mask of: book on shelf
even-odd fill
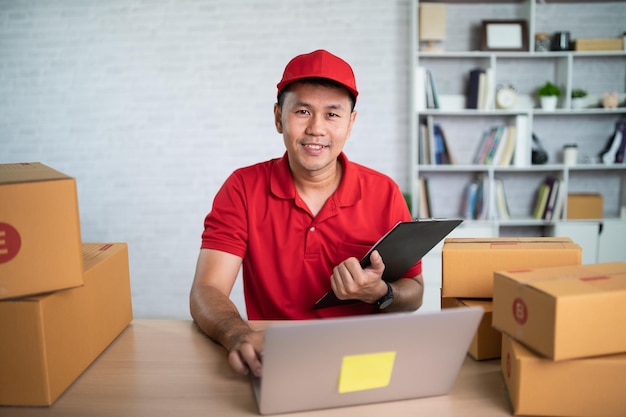
[[[540,185],[536,193],[534,206],[533,208],[532,217],[539,220],[543,218],[543,214],[545,210],[546,204],[548,200],[550,189],[549,185],[544,181]]]
[[[431,100],[429,103],[427,100],[427,107],[433,109],[438,109],[440,108],[438,92],[437,86],[432,71],[426,70],[428,90],[430,93]]]
[[[545,179],[545,183],[548,185],[549,189],[548,197],[545,205],[542,218],[545,220],[552,220],[553,214],[557,199],[557,195],[559,190],[559,180],[554,177],[550,176]]]
[[[489,110],[494,108],[495,94],[494,81],[494,71],[490,68],[486,69],[478,68],[471,69],[468,76],[466,94],[466,108],[470,109]]]
[[[434,76],[430,70],[422,66],[418,66],[416,70],[415,82],[416,94],[416,107],[418,111],[422,111],[426,109],[436,109],[440,108],[438,92]]]
[[[547,176],[540,185],[537,191],[536,196],[535,203],[533,208],[532,217],[536,219],[551,221],[559,218],[562,214],[564,202],[565,187],[563,181],[553,176]]]
[[[419,133],[419,137],[418,152],[419,150],[418,160],[421,164],[440,165],[455,164],[455,159],[450,150],[447,138],[441,125],[434,123],[433,116],[429,116],[420,124]]]
[[[510,166],[513,162],[513,158],[517,144],[517,129],[515,125],[508,125],[507,128],[507,133],[506,138],[502,144],[501,143],[502,150],[495,162],[498,166]]]
[[[423,165],[427,165],[431,163],[430,158],[430,145],[428,135],[427,126],[426,122],[424,122],[419,124],[418,135],[418,163]]]
[[[499,178],[495,178],[495,196],[497,215],[500,220],[510,220],[510,212],[508,204],[506,197],[503,180]]]
[[[472,162],[475,164],[483,164],[487,154],[490,147],[493,142],[493,140],[495,133],[495,128],[490,128],[482,133],[481,141],[479,141],[479,145],[474,155]]]
[[[506,127],[504,125],[495,127],[495,131],[492,142],[482,163],[486,165],[493,165],[497,151],[504,137],[506,137]]]
[[[426,90],[427,86],[426,79],[426,68],[422,66],[417,66],[415,74],[415,90],[416,103],[415,103],[417,111],[422,111],[426,109]]]
[[[483,92],[482,96],[484,100],[479,104],[479,108],[485,110],[493,110],[495,107],[495,76],[494,72],[492,68],[487,68],[485,71],[484,83],[480,87]]]
[[[467,83],[466,104],[466,109],[478,109],[479,104],[480,86],[480,78],[482,73],[484,76],[484,70],[480,68],[476,68],[471,70],[470,70]]]
[[[565,188],[564,180],[558,180],[558,190],[557,194],[556,201],[553,212],[552,213],[552,217],[548,220],[558,220],[563,218],[565,202],[567,199],[567,191]]]
[[[515,121],[515,133],[516,141],[512,164],[518,167],[523,167],[530,166],[531,160],[530,144],[528,140],[529,134],[528,136],[529,117],[526,115],[517,115]]]
[[[419,201],[418,218],[429,218],[433,217],[430,204],[430,199],[428,187],[428,179],[420,175],[419,180]]]
[[[505,166],[510,165],[515,151],[516,139],[516,130],[514,126],[509,126],[501,125],[499,126],[494,126],[483,132],[480,142],[473,159],[473,164],[488,165],[494,165]]]
[[[464,199],[462,217],[475,220],[485,219],[487,212],[487,179],[482,175],[476,177],[467,185]]]
[[[450,151],[447,139],[446,140],[445,134],[442,128],[439,124],[434,124],[433,129],[435,148],[435,164],[440,165],[454,164],[454,159]]]

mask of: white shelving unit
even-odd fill
[[[578,52],[534,52],[534,34],[538,32],[552,33],[569,29],[573,38],[606,38],[620,36],[626,28],[623,23],[626,7],[625,2],[597,1],[593,2],[536,0],[476,2],[471,0],[446,2],[432,1],[426,3],[445,3],[447,10],[447,33],[444,53],[419,52],[418,17],[419,0],[411,2],[411,61],[415,64],[411,75],[412,115],[410,126],[410,186],[413,215],[418,217],[419,197],[419,176],[427,177],[431,217],[463,217],[462,208],[466,187],[477,174],[487,178],[486,215],[484,221],[466,220],[463,225],[473,225],[467,232],[483,236],[490,233],[496,236],[549,236],[563,228],[555,228],[556,223],[571,223],[563,219],[548,221],[533,219],[531,215],[537,189],[548,174],[562,179],[568,192],[597,192],[603,195],[603,220],[619,221],[626,206],[626,164],[605,164],[598,162],[597,157],[614,131],[616,122],[621,118],[626,118],[626,106],[615,109],[594,108],[572,109],[570,95],[574,88],[583,88],[589,92],[588,104],[598,103],[604,92],[618,91],[622,107],[626,101],[626,51]],[[484,110],[464,109],[468,72],[475,68],[491,69],[495,85],[512,84],[519,94],[517,104],[511,110]],[[504,167],[471,164],[484,130],[500,123],[516,125],[519,133],[514,164]],[[527,22],[529,52],[504,52],[480,51],[480,29],[482,19],[522,19]],[[429,117],[443,128],[449,148],[457,161],[452,165],[419,165],[419,125]],[[417,84],[417,70],[420,66],[432,72],[437,86],[440,109],[419,108],[417,97],[425,92]],[[535,90],[548,79],[561,87],[563,94],[555,111],[539,110]],[[494,188],[496,178],[503,181],[511,216],[510,220],[499,220],[496,211]],[[550,157],[545,165],[531,165],[531,136],[535,132]],[[563,146],[572,143],[578,144],[578,164],[563,165],[562,152]],[[576,24],[586,19],[597,19],[584,25]],[[589,7],[595,12],[589,17]]]

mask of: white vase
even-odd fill
[[[583,98],[572,98],[571,107],[573,109],[581,109],[585,107],[586,105],[586,100],[583,96]]]
[[[544,110],[548,111],[552,111],[556,109],[557,102],[558,98],[557,96],[541,96],[540,99],[541,108]]]

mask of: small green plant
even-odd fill
[[[577,88],[578,89],[573,89],[571,95],[572,98],[583,98],[587,96],[588,94],[586,90],[581,89]]]
[[[548,80],[545,84],[538,88],[537,93],[538,97],[555,96],[560,96],[561,94],[561,89],[555,84],[549,81]]]

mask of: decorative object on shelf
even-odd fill
[[[577,144],[566,144],[563,148],[563,163],[566,165],[575,165],[577,162],[578,151],[578,147]]]
[[[614,92],[610,93],[606,91],[603,95],[602,102],[602,106],[606,109],[614,109],[618,107],[619,101],[619,96],[618,92]]]
[[[550,51],[551,45],[551,41],[550,34],[548,33],[536,33],[535,36],[535,51],[538,52],[546,52]]]
[[[497,108],[502,109],[512,109],[517,102],[518,95],[515,87],[511,84],[507,84],[505,85],[498,85],[496,93],[496,104]]]
[[[574,51],[618,51],[623,49],[623,41],[621,37],[619,38],[607,38],[585,39],[576,39],[574,42]]]
[[[524,20],[482,20],[482,44],[481,49],[485,51],[528,51],[528,41],[527,22]]]
[[[541,165],[547,163],[549,158],[547,152],[541,143],[539,139],[535,133],[532,133],[531,161],[533,165]]]
[[[571,105],[572,109],[581,109],[585,107],[586,107],[586,98],[588,94],[586,90],[578,88],[576,88],[572,90],[571,95],[572,100]]]
[[[546,83],[539,87],[536,93],[540,100],[540,105],[543,110],[552,111],[556,109],[558,98],[561,94],[561,89],[555,84],[547,80]]]
[[[554,51],[565,51],[570,50],[570,32],[566,31],[561,31],[563,32],[558,32],[554,33],[552,37],[551,50]]]
[[[446,38],[446,4],[424,3],[420,3],[419,8],[419,30],[420,50],[424,52],[443,52],[445,49],[443,43]]]
[[[619,163],[624,163],[626,150],[626,119],[622,118],[616,122],[614,133],[609,138],[603,149],[602,149],[598,155],[602,163],[606,164]]]

